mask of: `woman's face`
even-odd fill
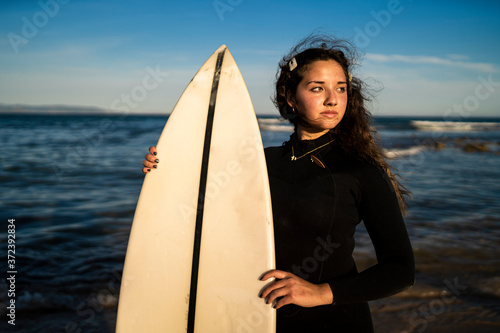
[[[310,126],[303,126],[299,124],[298,129],[299,139],[315,139],[332,129],[341,121],[345,113],[347,105],[347,81],[343,69],[338,63],[333,60],[321,60],[309,64],[302,80],[298,85],[294,97],[290,92],[287,96],[287,101],[290,107],[295,108],[302,118]]]

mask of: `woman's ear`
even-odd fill
[[[291,107],[289,108],[295,109],[296,107],[296,102],[294,97],[290,91],[287,91],[286,96],[287,104]]]

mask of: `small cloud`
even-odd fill
[[[465,61],[470,59],[469,57],[461,54],[448,54],[447,56],[450,60],[461,61]]]
[[[466,57],[454,54],[455,58],[443,58],[431,56],[413,56],[393,54],[394,55],[376,54],[366,54],[366,59],[370,61],[379,62],[401,62],[416,65],[422,64],[444,66],[454,67],[473,70],[488,73],[498,72],[495,65],[489,63],[469,62]],[[457,56],[461,59],[456,59]]]

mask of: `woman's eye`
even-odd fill
[[[314,87],[310,90],[313,91],[321,91],[322,89],[322,87]]]
[[[342,93],[344,93],[346,90],[346,88],[344,87],[339,87],[337,90]]]

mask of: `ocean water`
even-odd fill
[[[159,116],[112,116],[0,115],[0,135],[2,153],[0,157],[0,204],[1,214],[0,247],[4,253],[1,264],[3,277],[0,283],[0,303],[12,307],[10,301],[15,300],[15,322],[8,315],[13,311],[0,306],[0,332],[114,332],[118,296],[127,243],[135,207],[143,180],[141,164],[148,147],[155,144],[167,119]],[[436,119],[376,118],[375,125],[391,163],[403,178],[403,183],[413,194],[406,219],[417,262],[417,282],[412,289],[396,296],[370,303],[377,332],[489,332],[500,331],[500,119],[471,119],[455,124]],[[259,118],[264,146],[279,145],[289,137],[292,128],[273,117]],[[360,268],[369,267],[375,259],[369,238],[361,225],[357,233],[356,259]]]

